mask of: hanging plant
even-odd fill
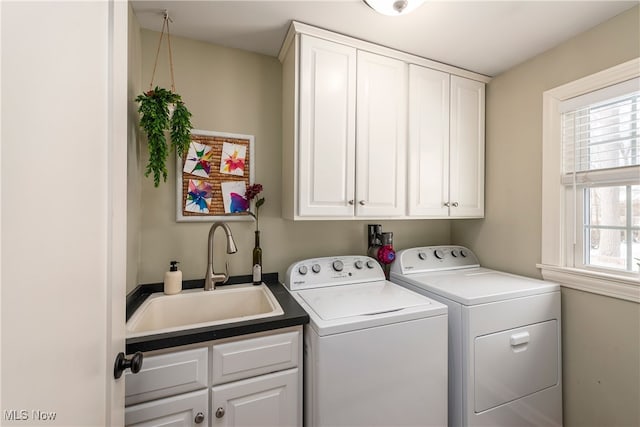
[[[175,89],[169,25],[170,19],[166,9],[155,60],[149,91],[140,95],[134,100],[140,104],[138,111],[141,115],[140,125],[147,135],[149,154],[149,162],[146,168],[145,177],[153,174],[154,186],[159,187],[160,177],[166,182],[167,172],[166,162],[169,150],[167,144],[165,133],[170,132],[171,147],[176,154],[183,156],[187,151],[190,143],[192,126],[190,119],[192,115],[186,107],[180,96],[176,93]],[[171,77],[171,90],[158,87],[152,89],[160,48],[166,27],[167,34],[168,50]]]
[[[156,88],[138,96],[135,101],[141,104],[138,110],[141,115],[140,126],[146,133],[148,142],[149,158],[145,173],[145,177],[153,174],[155,188],[159,186],[161,175],[165,183],[167,176],[166,162],[169,150],[164,132],[170,132],[171,146],[174,152],[181,156],[185,154],[189,146],[192,126],[190,120],[192,115],[187,108],[179,95],[168,90],[156,86]],[[171,105],[175,107],[173,114],[169,114]]]

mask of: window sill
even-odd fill
[[[550,265],[538,264],[537,267],[541,269],[542,275],[545,280],[556,282],[565,287],[638,303],[640,303],[640,278],[636,278],[603,273],[571,268],[554,266]]]

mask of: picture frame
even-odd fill
[[[177,201],[176,222],[208,222],[219,221],[232,222],[245,221],[249,222],[254,220],[252,216],[245,212],[249,205],[244,196],[245,187],[254,183],[255,160],[254,153],[254,135],[249,135],[192,129],[191,134],[191,141],[188,152],[182,157],[176,154],[176,197]]]

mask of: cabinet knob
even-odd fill
[[[205,417],[203,413],[201,412],[200,412],[195,416],[194,421],[196,424],[200,424],[204,421]]]
[[[459,203],[458,205],[458,202],[453,202],[452,205],[454,207],[458,207]]]
[[[126,358],[124,353],[120,352],[117,356],[114,365],[114,378],[119,379],[122,375],[122,374],[126,369],[130,369],[133,374],[138,373],[141,369],[143,361],[143,355],[141,352],[137,352],[129,359]]]
[[[363,206],[366,204],[365,200],[360,200],[359,203],[362,207]]]
[[[221,418],[225,415],[225,411],[223,407],[218,407],[215,413],[216,418]]]
[[[348,201],[348,204],[352,206],[354,205],[354,200],[352,199]]]
[[[443,205],[445,207],[450,207],[450,203],[448,202],[444,202]]]

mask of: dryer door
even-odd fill
[[[475,412],[478,413],[555,385],[559,382],[558,355],[558,328],[557,319],[531,325],[477,337],[474,344],[475,398]]]

